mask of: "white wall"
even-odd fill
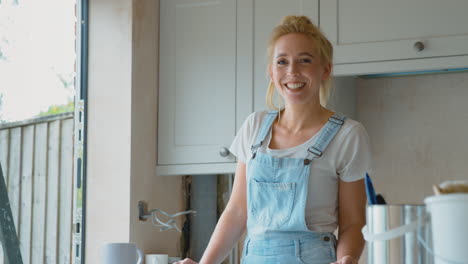
[[[182,182],[181,177],[155,177],[157,141],[157,73],[159,0],[96,0],[90,2],[89,49],[88,145],[87,173],[86,230],[86,263],[100,263],[100,251],[103,244],[109,242],[134,242],[147,253],[167,253],[173,256],[178,255],[180,233],[173,230],[161,232],[148,221],[142,222],[138,221],[137,202],[142,199],[148,202],[150,209],[159,208],[171,213],[183,210]]]
[[[107,242],[122,242],[129,241],[130,227],[129,223],[130,213],[130,201],[131,119],[131,33],[131,2],[124,0],[99,0],[90,2],[89,48],[88,119],[87,185],[86,210],[86,263],[100,263],[99,253],[103,244]]]
[[[327,107],[333,110],[341,113],[352,119],[356,119],[356,103],[357,99],[356,88],[356,77],[335,77],[332,82],[332,86]]]
[[[159,1],[155,0],[133,0],[132,84],[131,153],[131,172],[130,219],[130,240],[138,244],[145,253],[155,253],[168,254],[172,256],[179,256],[181,234],[174,229],[160,232],[159,228],[152,226],[149,221],[141,223],[136,216],[138,200],[143,200],[148,202],[149,209],[159,208],[171,214],[186,210],[181,176],[156,177],[157,143],[157,97],[158,77],[159,9]],[[182,221],[185,217],[178,217],[178,227],[182,228]]]
[[[377,175],[373,175],[376,191],[384,194],[388,202],[393,204],[408,203],[423,204],[423,199],[432,194],[432,184],[437,184],[444,180],[455,179],[468,179],[466,163],[468,155],[468,141],[466,137],[468,129],[468,72],[460,73],[440,74],[372,79],[357,79],[357,117],[367,128],[373,147]]]

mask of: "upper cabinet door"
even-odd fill
[[[432,58],[436,57],[462,55],[468,54],[468,17],[465,13],[468,9],[468,1],[413,0],[348,0],[344,1],[334,0],[320,1],[320,26],[335,47],[335,64],[340,64],[411,59]]]
[[[268,40],[274,27],[278,25],[283,17],[289,15],[304,15],[309,17],[314,24],[318,25],[318,0],[290,0],[286,1],[282,0],[254,0],[249,2],[253,11],[253,25],[251,35],[253,38],[253,63],[254,105],[254,111],[266,110],[266,102],[265,97],[269,82],[269,78],[267,68],[267,50]]]
[[[226,157],[220,156],[220,148],[229,147],[235,135],[236,88],[236,1],[230,0],[160,0],[160,40],[158,136],[158,165],[205,163],[227,162]]]

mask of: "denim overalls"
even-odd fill
[[[260,131],[252,148],[252,158],[247,165],[247,209],[248,213],[247,226],[248,233],[244,245],[242,264],[280,263],[285,264],[303,263],[310,264],[327,264],[336,261],[336,239],[333,233],[322,233],[310,231],[306,225],[305,212],[310,172],[310,164],[314,158],[319,158],[344,123],[345,117],[339,114],[334,114],[323,128],[313,146],[309,147],[303,159],[293,158],[276,158],[257,151],[264,141],[278,113],[277,111],[269,111],[262,124]]]

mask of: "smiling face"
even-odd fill
[[[291,33],[282,36],[276,41],[273,52],[273,57],[269,67],[269,75],[276,88],[285,101],[286,105],[295,104],[320,104],[319,94],[321,83],[329,78],[331,69],[330,64],[324,65],[319,55],[314,41],[309,37],[300,33]]]

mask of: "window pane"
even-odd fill
[[[75,44],[76,4],[75,0],[0,0],[0,162],[2,166],[7,187],[9,200],[20,245],[23,263],[71,263],[73,258],[72,253],[74,192],[73,187],[75,141],[74,136],[75,65],[76,59]]]

